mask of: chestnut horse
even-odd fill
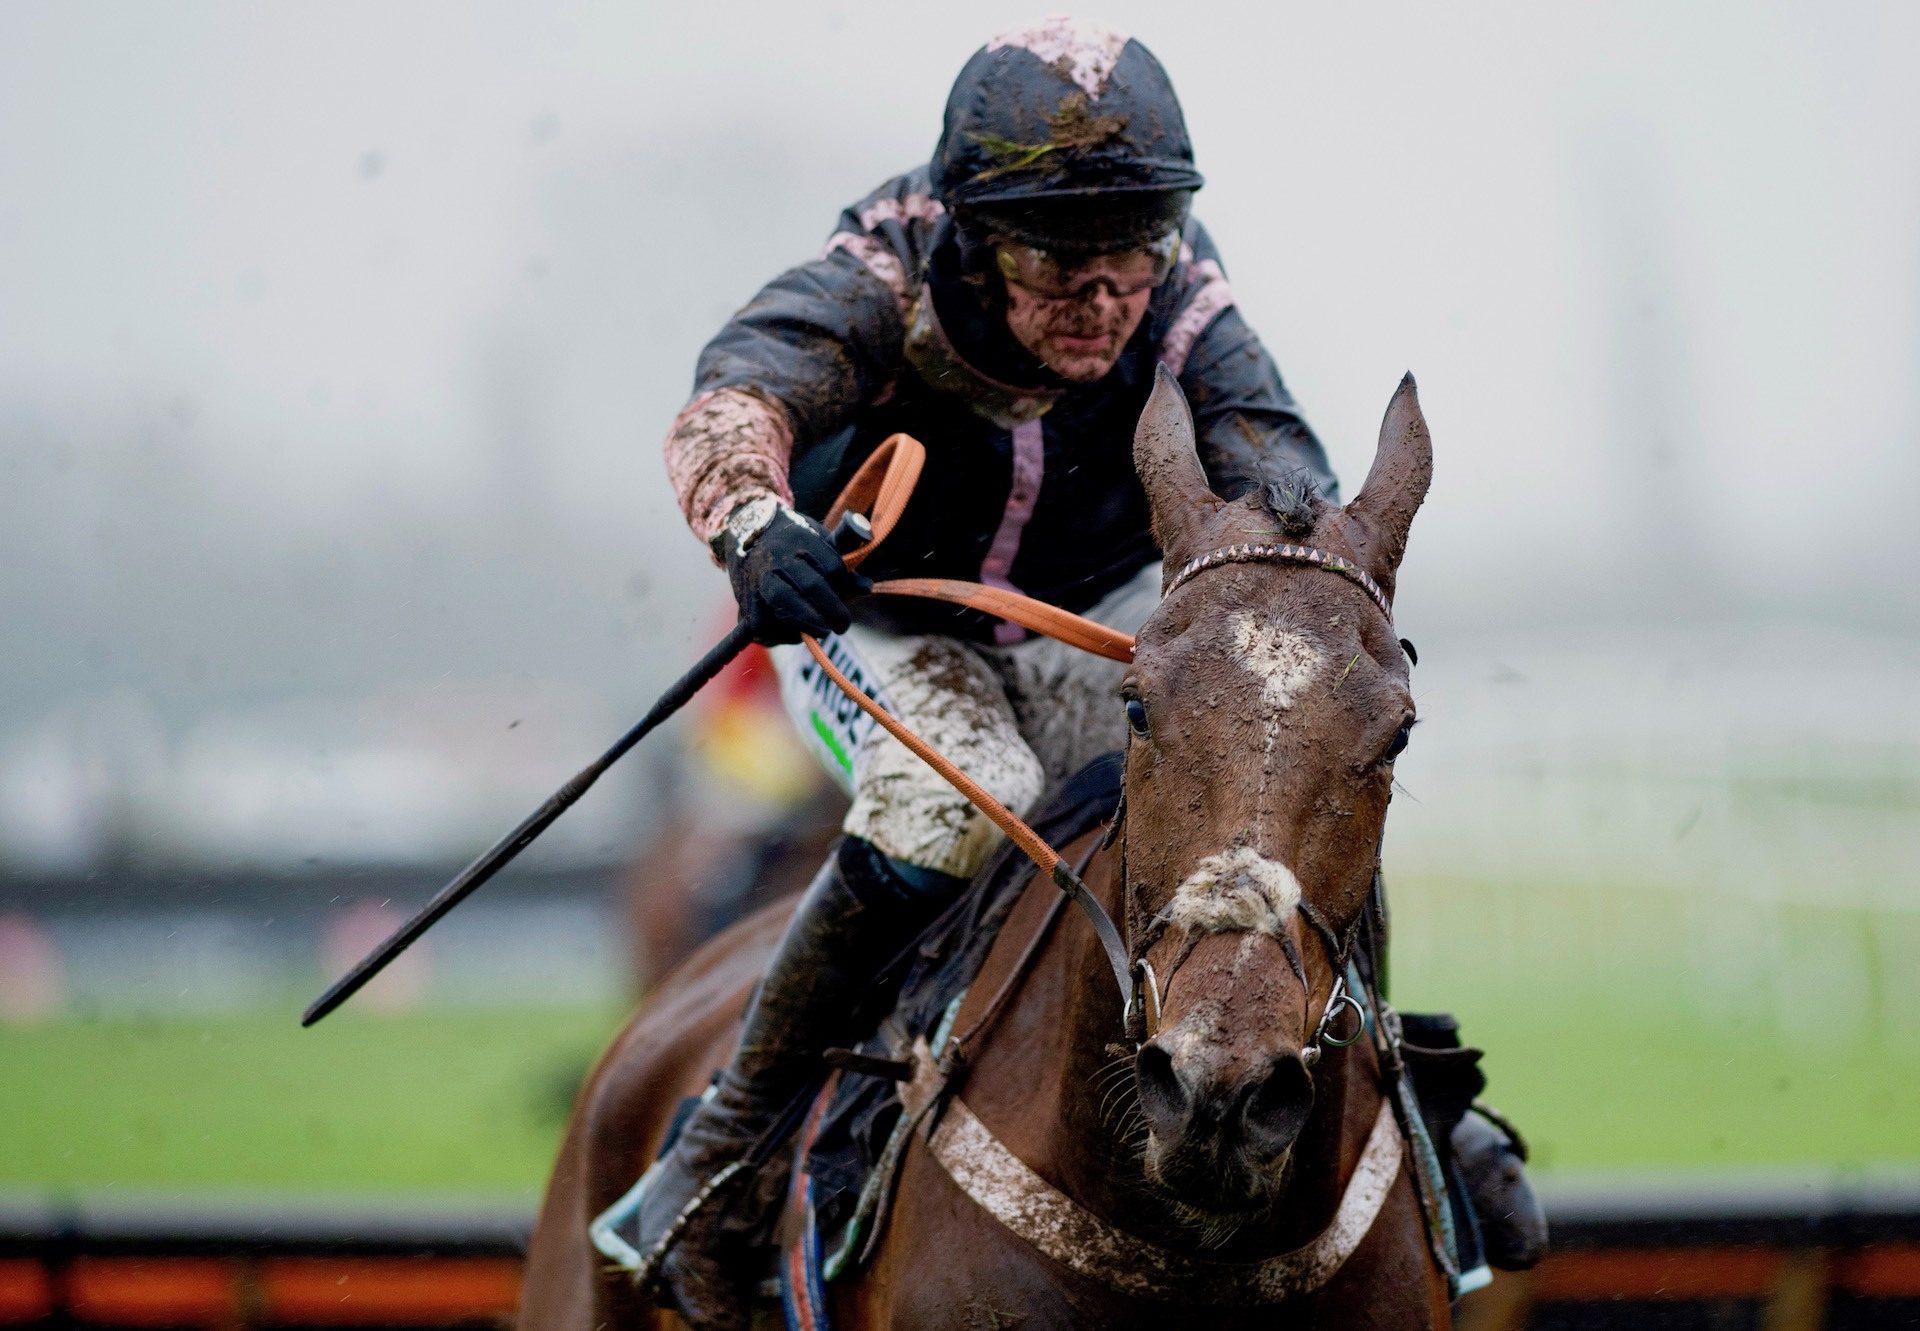
[[[1366,484],[1344,509],[1279,483],[1230,503],[1210,493],[1180,390],[1164,375],[1141,418],[1134,453],[1168,571],[1166,596],[1142,630],[1121,693],[1130,728],[1121,828],[1084,871],[1090,890],[1117,917],[1157,1003],[1149,1040],[1122,1046],[1123,1010],[1107,952],[1081,918],[1056,918],[1060,894],[1039,875],[1014,909],[952,1026],[970,1037],[963,1091],[909,1147],[892,1216],[871,1261],[828,1288],[840,1327],[964,1328],[1094,1326],[1110,1328],[1449,1327],[1448,1282],[1430,1252],[1414,1180],[1372,1043],[1318,1051],[1373,880],[1397,756],[1414,721],[1407,663],[1386,611],[1413,517],[1430,485],[1431,447],[1410,376],[1391,400]],[[528,1331],[594,1331],[678,1325],[589,1247],[588,1226],[653,1160],[679,1099],[698,1092],[730,1053],[738,1019],[785,921],[776,905],[695,953],[614,1042],[580,1093],[528,1256],[520,1325]]]

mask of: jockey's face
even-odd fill
[[[1063,298],[1044,297],[1012,282],[1006,283],[1006,313],[1008,328],[1018,342],[1059,376],[1073,383],[1093,383],[1108,375],[1143,318],[1153,295],[1151,288],[1118,297],[1106,283],[1092,286],[1075,296]]]
[[[1164,242],[1150,248],[1090,257],[1076,262],[1064,262],[1041,250],[1014,244],[998,245],[996,255],[1007,293],[1007,323],[1016,340],[1063,379],[1088,384],[1106,376],[1143,318],[1155,287],[1168,276],[1179,235],[1171,232]]]

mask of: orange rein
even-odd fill
[[[1128,662],[1133,658],[1134,638],[1067,611],[1007,589],[953,579],[899,579],[876,582],[871,589],[874,594],[920,597],[945,601],[987,613],[1043,635],[1112,660]],[[872,527],[872,536],[845,559],[854,568],[884,540],[897,523],[915,489],[925,458],[925,446],[902,432],[887,438],[848,482],[824,520],[830,529],[849,511],[864,512]],[[803,636],[802,641],[833,683],[867,714],[977,807],[1044,871],[1057,877],[1064,865],[1059,855],[1020,818],[854,684],[829,659],[815,638]]]

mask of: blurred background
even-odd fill
[[[532,1196],[578,1077],[658,960],[701,931],[700,908],[647,922],[688,881],[715,884],[716,918],[769,858],[754,838],[775,826],[801,849],[825,806],[744,674],[631,760],[362,1002],[310,1033],[294,1021],[319,987],[624,727],[729,621],[724,582],[679,521],[658,454],[703,340],[768,277],[817,251],[842,205],[929,154],[951,75],[1026,6],[752,5],[14,4],[0,8],[0,1138],[0,1189],[32,1195]],[[1457,1010],[1549,1180],[1758,1176],[1816,1188],[1920,1167],[1920,694],[1920,375],[1920,10],[1889,5],[1158,6],[1111,0],[1096,13],[1148,42],[1176,79],[1209,183],[1198,200],[1236,289],[1351,488],[1400,372],[1418,374],[1438,460],[1398,595],[1424,722],[1404,763],[1388,843],[1399,1003]]]

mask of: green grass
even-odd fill
[[[1551,1171],[1807,1167],[1843,1172],[1920,1165],[1920,1133],[1913,1132],[1920,1080],[1920,915],[1713,899],[1666,890],[1548,887],[1409,878],[1395,883],[1394,999],[1404,1008],[1456,1011],[1471,1042],[1489,1049],[1490,1097],[1529,1130],[1539,1167]],[[115,1188],[530,1193],[543,1181],[574,1084],[621,1018],[616,1011],[378,1016],[346,1011],[311,1031],[298,1030],[292,1005],[268,1016],[71,1021],[0,1033],[0,1189],[49,1191]]]
[[[573,1089],[620,1019],[619,1012],[468,1013],[384,1017],[345,1012],[302,1032],[291,1004],[284,1012],[260,1016],[64,1022],[0,1033],[0,1188],[39,1190],[146,1188],[519,1192],[537,1188],[548,1170]]]
[[[1460,1016],[1468,1042],[1487,1049],[1488,1098],[1527,1130],[1540,1169],[1576,1171],[1808,1168],[1844,1173],[1920,1166],[1920,1135],[1912,1131],[1920,1098],[1920,991],[1910,959],[1920,954],[1920,919],[1911,914],[1730,899],[1657,889],[1543,887],[1432,880],[1394,884],[1394,999],[1406,1010],[1450,1009]]]

